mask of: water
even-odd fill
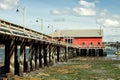
[[[108,48],[106,49],[107,53],[107,56],[104,58],[115,60],[120,60],[120,55],[118,55],[118,56],[114,54],[115,50],[115,49]],[[4,52],[5,54],[4,48],[0,48],[0,62],[4,62],[4,55],[5,57]],[[27,52],[26,58],[28,58],[28,55],[29,49],[26,49],[26,54]],[[20,55],[19,52],[20,53],[18,49],[18,55],[19,57]],[[120,50],[120,49],[119,48],[119,50]]]
[[[4,63],[5,53],[5,49],[4,48],[0,48],[0,63]],[[26,61],[28,58],[29,48],[24,49],[27,51],[25,51],[26,53]],[[18,62],[20,58],[20,56],[19,58],[20,54],[20,49],[18,48],[17,52],[18,58]]]
[[[107,51],[107,55],[106,58],[109,59],[116,60],[120,60],[120,55],[116,55],[114,54],[116,50],[117,49],[111,48],[107,48],[106,51]],[[120,52],[120,47],[119,50]]]
[[[0,62],[3,62],[4,60],[4,52],[5,54],[4,48],[0,48]]]

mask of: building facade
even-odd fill
[[[80,46],[81,47],[102,47],[102,40],[103,34],[103,30],[97,29],[88,29],[84,30],[62,30],[56,31],[50,34],[52,37],[57,38],[62,41],[66,41],[65,42]]]

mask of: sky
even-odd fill
[[[25,27],[31,29],[47,34],[51,33],[51,32],[56,30],[75,29],[103,29],[104,32],[103,41],[120,41],[120,9],[119,11],[120,5],[120,0],[0,0],[0,19],[1,19],[17,24],[22,26],[25,25]],[[17,8],[19,9],[19,12],[16,12]],[[35,21],[38,20],[38,22]],[[43,26],[43,28],[40,27]],[[24,23],[22,22],[25,21]]]

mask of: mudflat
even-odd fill
[[[34,77],[34,80],[120,80],[120,61],[118,60],[106,59],[103,57],[80,57],[71,59],[67,62],[59,63],[53,66],[43,68],[39,70],[31,72],[32,73],[25,73],[23,77],[19,78],[19,80],[21,79],[22,80],[32,80]]]

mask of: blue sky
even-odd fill
[[[73,29],[100,29],[100,25],[104,31],[104,35],[103,40],[106,41],[120,41],[120,9],[119,11],[120,4],[120,0],[0,0],[0,19],[6,20],[20,25],[23,25],[23,7],[25,7],[26,11],[26,15],[25,19],[26,27],[31,29],[48,34],[51,32],[52,32],[52,27],[53,25],[53,30]],[[41,31],[41,23],[41,19],[43,19],[43,30]],[[16,12],[17,7],[19,8],[19,12]],[[37,24],[36,19],[39,19],[39,21]],[[48,26],[51,26],[49,29]]]

